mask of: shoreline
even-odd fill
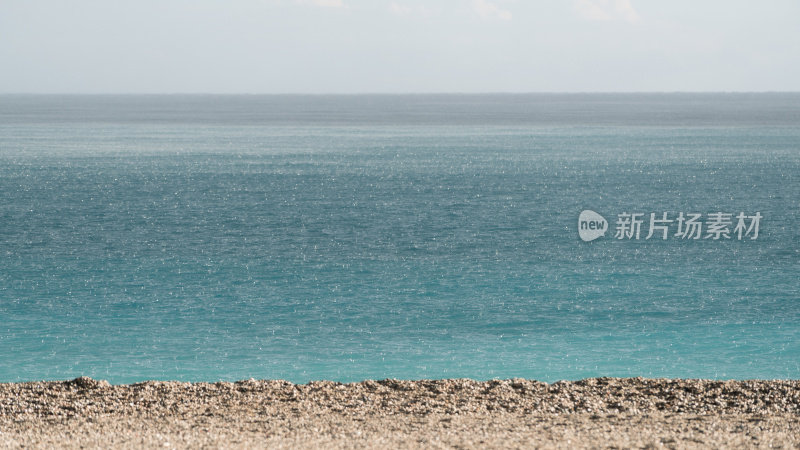
[[[151,447],[313,447],[318,448],[371,447],[435,448],[528,447],[650,447],[654,448],[800,446],[800,380],[771,380],[721,381],[676,379],[604,378],[546,383],[522,379],[477,381],[467,379],[366,381],[345,384],[323,380],[302,384],[271,380],[207,383],[193,383],[152,381],[120,386],[83,377],[74,380],[0,384],[0,447],[101,447],[128,448]]]

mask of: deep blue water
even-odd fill
[[[604,376],[800,379],[800,94],[605,95],[347,96],[0,96],[0,382],[87,376],[123,383],[151,379],[206,380],[257,378],[357,380],[372,378],[525,377],[548,381]],[[619,213],[669,214],[718,212],[762,214],[758,239],[675,239],[673,222],[669,240],[645,239],[649,223],[643,225],[641,239],[614,239],[614,227]],[[611,222],[608,235],[590,243],[579,240],[577,218],[582,209],[596,210]]]

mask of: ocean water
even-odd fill
[[[0,96],[0,382],[69,378],[85,375],[121,384],[149,379],[207,381],[253,378],[348,381],[389,378],[532,378],[547,381],[603,376],[800,379],[800,94],[285,96]],[[647,238],[651,213],[675,220],[680,213],[699,213],[707,228],[715,212],[731,213],[730,239],[680,239],[675,221],[668,224],[668,239]],[[578,217],[582,210],[594,210],[608,221],[607,235],[588,243],[579,238]],[[644,213],[640,239],[615,238],[616,227],[622,213]],[[734,233],[738,213],[761,214],[757,239]]]

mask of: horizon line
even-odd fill
[[[435,95],[439,96],[500,95],[670,95],[693,94],[800,94],[800,90],[788,91],[773,90],[755,91],[687,91],[676,90],[674,91],[481,91],[469,92],[451,91],[409,92],[304,92],[287,92],[283,93],[273,92],[0,92],[0,96],[414,96]]]

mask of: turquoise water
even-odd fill
[[[253,378],[358,380],[370,378],[523,377],[548,381],[606,376],[800,379],[800,94],[676,95],[325,96],[132,96],[110,97],[0,96],[0,382],[68,378],[85,375],[118,383],[155,379],[216,381]],[[619,213],[711,213],[762,213],[758,239],[646,239],[647,222],[639,240],[615,239],[613,227]],[[599,212],[610,222],[610,233],[590,243],[579,240],[577,218],[584,208]]]

